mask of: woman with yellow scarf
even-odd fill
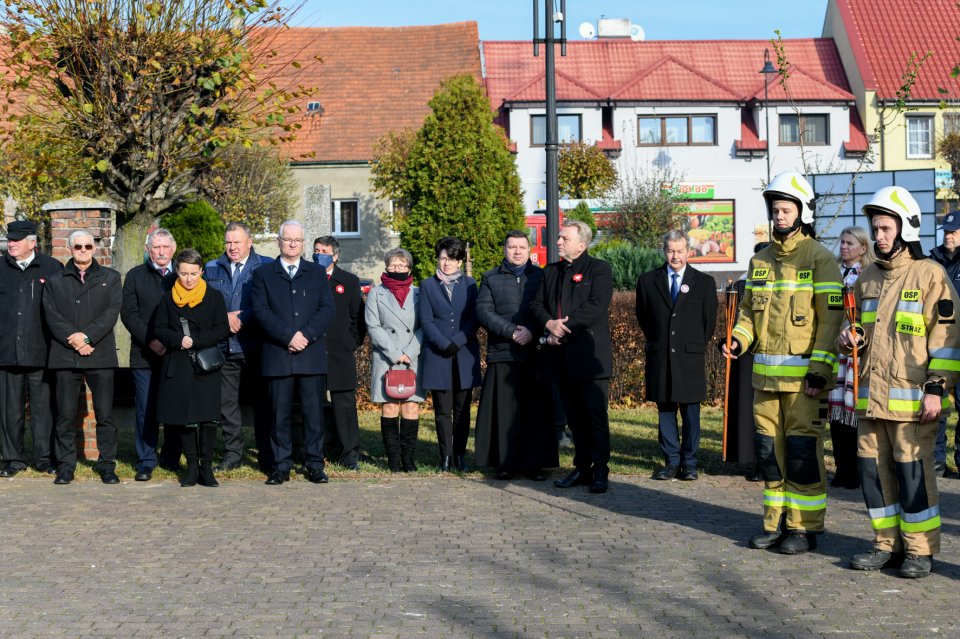
[[[203,373],[194,366],[192,354],[205,348],[216,346],[228,337],[227,311],[222,294],[206,285],[203,279],[203,261],[198,251],[187,248],[176,256],[177,281],[170,292],[164,293],[153,320],[154,333],[165,348],[159,376],[157,408],[157,420],[168,426],[178,426],[188,469],[180,482],[183,487],[200,485],[214,487],[219,484],[213,475],[212,462],[220,413],[220,370]]]

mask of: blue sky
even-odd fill
[[[578,26],[584,22],[596,22],[602,15],[611,18],[629,18],[645,30],[647,39],[769,39],[779,27],[784,37],[819,37],[828,0],[795,0],[791,3],[766,0],[567,0],[568,39],[579,39]],[[294,22],[305,26],[405,26],[474,20],[478,22],[481,40],[526,40],[532,38],[532,0],[476,0],[469,2],[445,0],[307,0]],[[543,0],[538,0],[542,12]]]

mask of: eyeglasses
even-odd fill
[[[297,245],[302,244],[305,240],[302,238],[280,238],[280,241],[288,244]]]
[[[443,256],[442,256],[438,258],[439,263],[440,262],[459,262],[460,260],[454,258]]]
[[[92,251],[95,247],[91,244],[74,244],[72,248],[76,251],[80,251],[83,250],[88,251]]]

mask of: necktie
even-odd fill
[[[85,277],[85,270],[80,270],[79,273],[81,283],[84,283]]]
[[[159,271],[162,277],[164,277],[168,274],[169,270],[165,267],[163,267],[159,269]]]
[[[288,265],[287,267],[289,274],[290,278],[292,279],[297,268],[296,265]]]
[[[242,268],[243,264],[239,262],[235,263],[234,264],[233,279],[236,280]]]
[[[671,276],[672,280],[670,292],[672,302],[675,304],[679,294],[679,286],[678,284],[679,274],[674,272]]]
[[[19,261],[21,262],[17,262],[18,266],[22,269],[20,270],[24,270],[27,268],[28,264],[28,262],[24,261]]]

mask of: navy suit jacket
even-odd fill
[[[295,374],[308,375],[327,373],[327,358],[324,336],[334,322],[335,308],[324,268],[301,258],[297,272],[291,280],[280,259],[262,266],[253,272],[251,291],[254,315],[263,332],[262,361],[261,371],[264,376],[281,377]],[[296,354],[288,351],[289,343],[298,330],[310,342],[306,349]]]
[[[478,289],[474,279],[464,275],[455,286],[452,301],[448,298],[439,279],[433,276],[421,282],[417,309],[424,338],[421,369],[423,389],[432,390],[450,390],[452,386],[452,363],[454,356],[443,354],[444,350],[452,343],[460,347],[455,355],[458,368],[461,390],[481,385],[479,346],[477,335],[479,324],[476,313],[476,304]]]

